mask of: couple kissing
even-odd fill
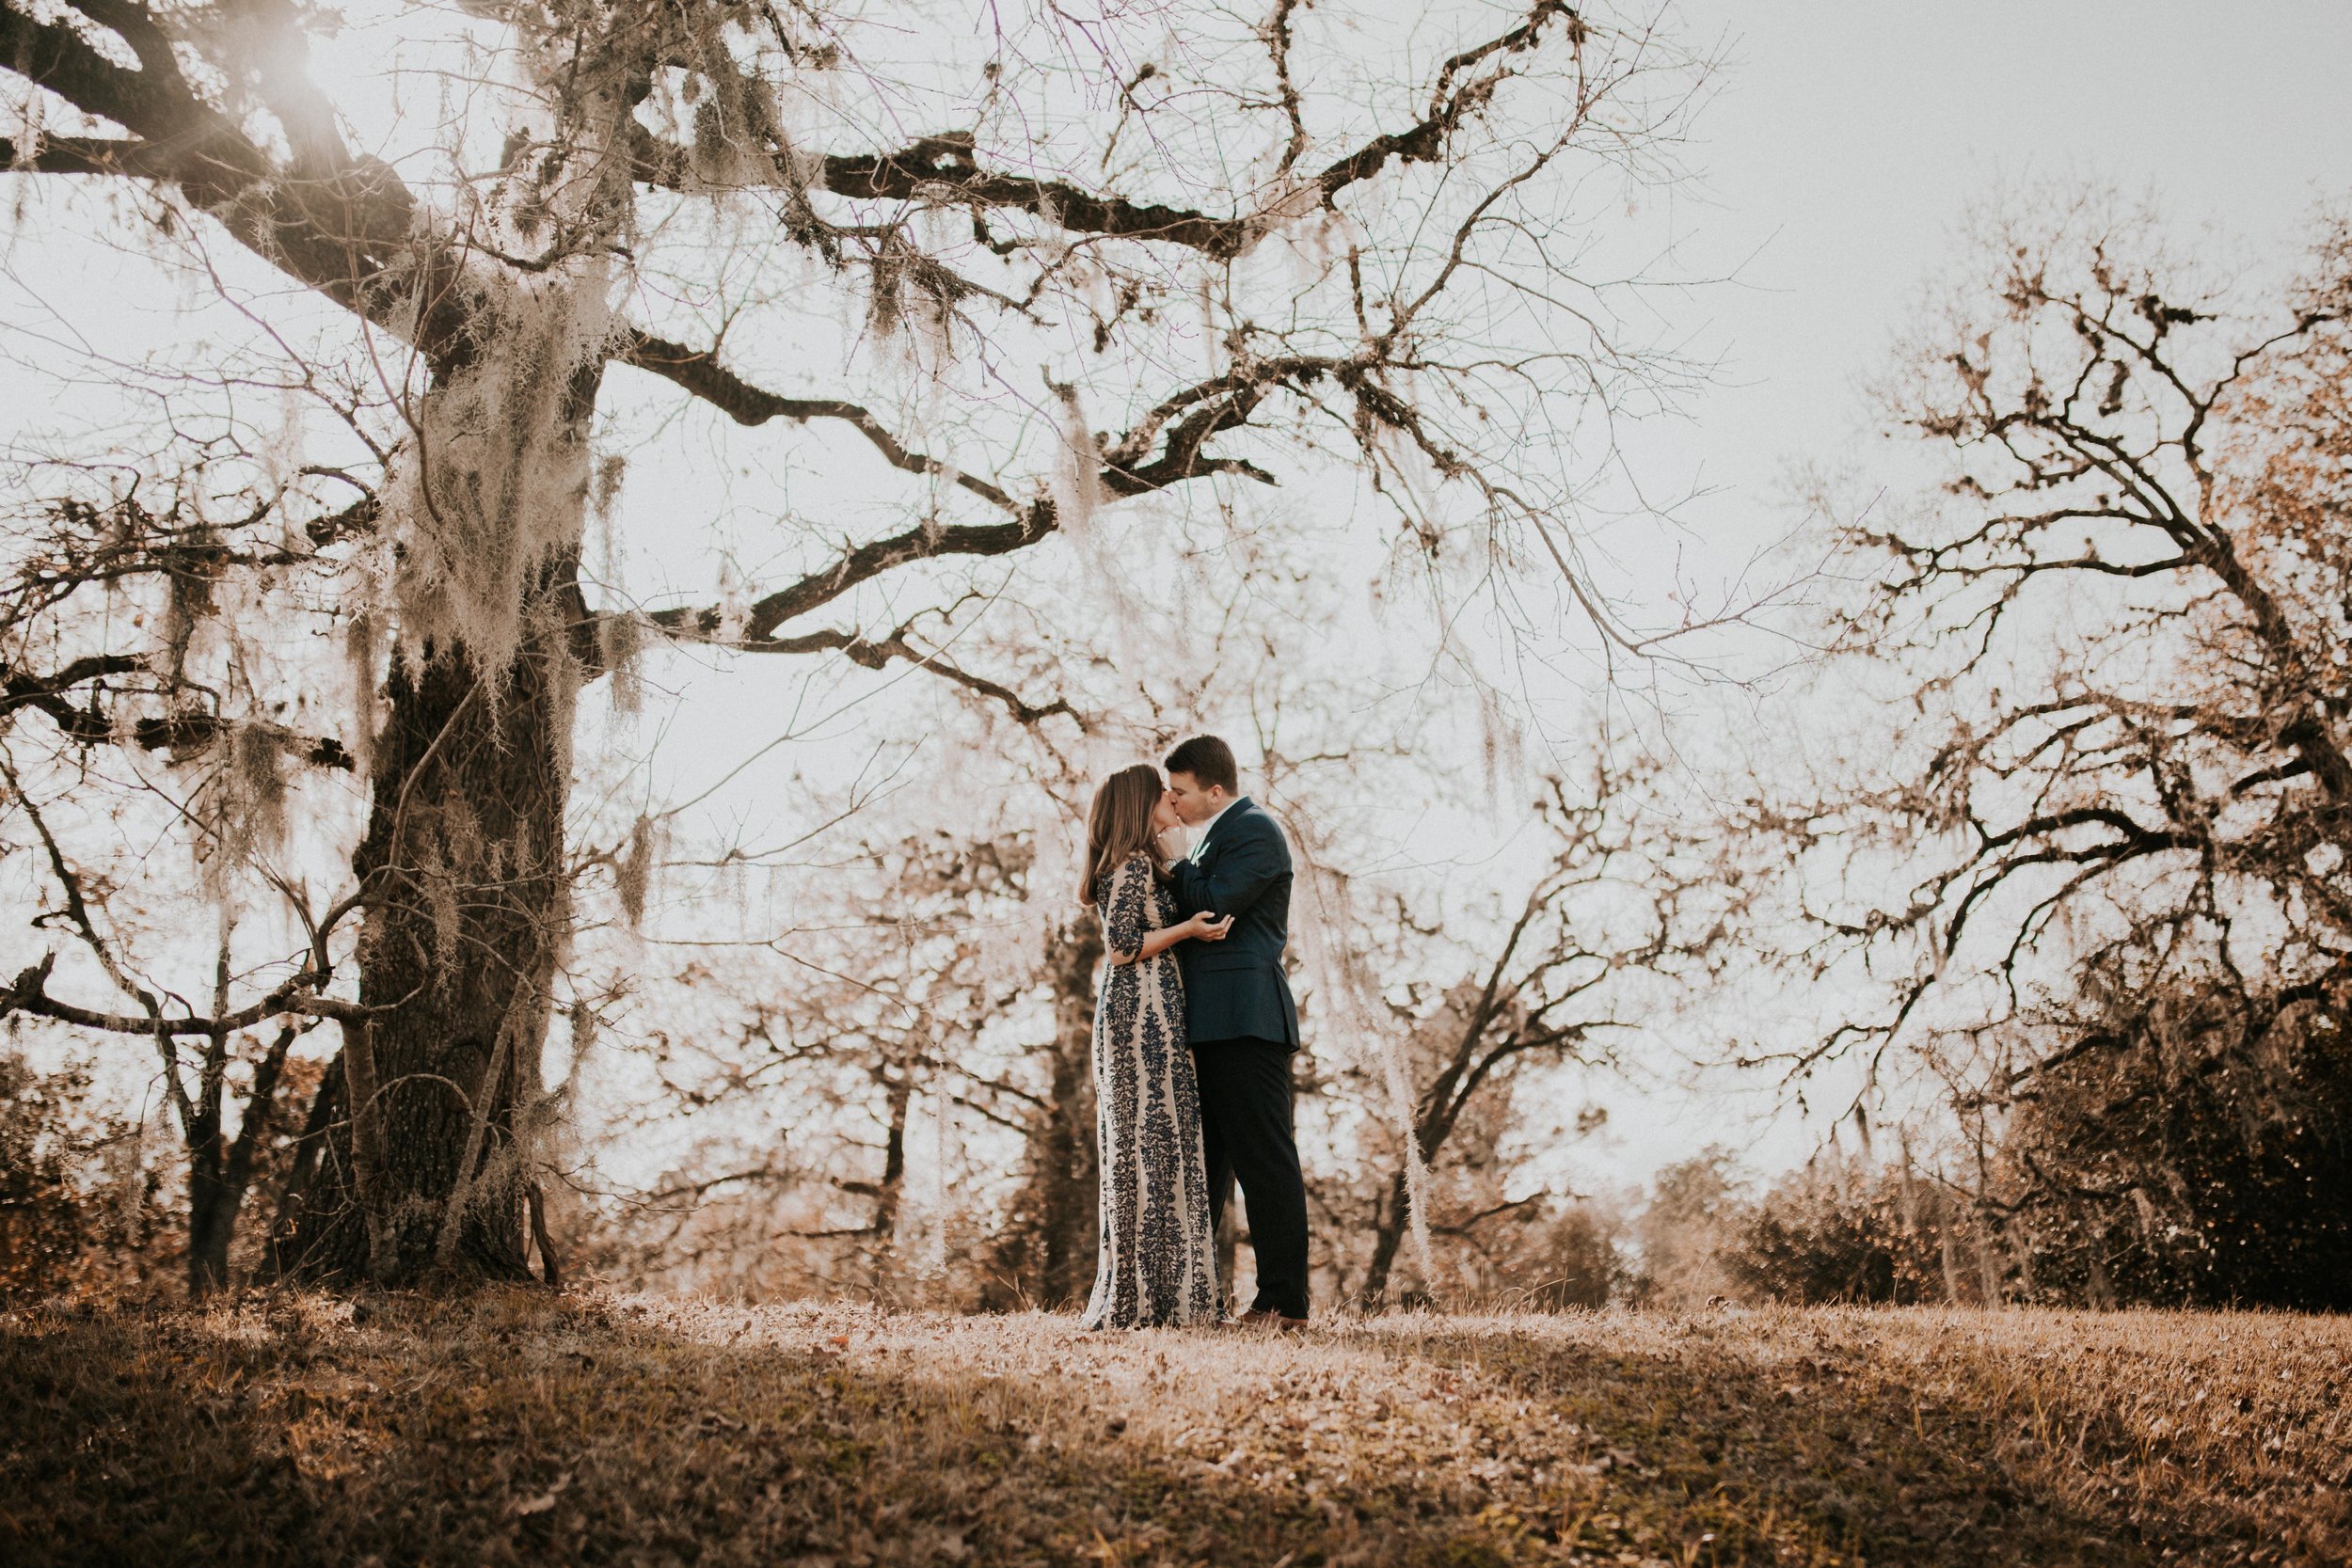
[[[1081,899],[1102,918],[1106,955],[1091,1040],[1098,1109],[1100,1217],[1097,1277],[1081,1324],[1088,1329],[1211,1323],[1278,1329],[1304,1326],[1308,1316],[1308,1229],[1303,1182],[1294,1132],[1291,1057],[1299,1041],[1296,1007],[1282,967],[1293,872],[1289,845],[1272,816],[1240,793],[1233,752],[1220,738],[1187,739],[1165,758],[1166,777],[1147,763],[1125,768],[1103,783],[1091,802]],[[1256,1263],[1256,1298],[1242,1318],[1225,1317],[1214,1240],[1232,1186],[1240,1184]]]

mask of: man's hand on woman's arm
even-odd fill
[[[1220,941],[1230,932],[1232,921],[1230,916],[1217,920],[1205,913],[1198,913],[1173,926],[1166,927],[1144,934],[1135,953],[1126,956],[1115,951],[1109,955],[1114,965],[1139,961],[1157,956],[1185,940]]]

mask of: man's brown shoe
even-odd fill
[[[1270,1332],[1295,1332],[1304,1330],[1309,1324],[1309,1319],[1292,1317],[1269,1309],[1252,1308],[1239,1319],[1239,1327]]]

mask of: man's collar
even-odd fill
[[[1248,804],[1248,798],[1235,796],[1206,822],[1201,827],[1187,859],[1197,863],[1214,828],[1223,816],[1237,807]]]

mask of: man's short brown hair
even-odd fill
[[[1200,736],[1184,740],[1167,755],[1163,766],[1169,772],[1188,773],[1203,786],[1221,785],[1229,795],[1238,795],[1238,772],[1232,750],[1221,739],[1213,736]]]

